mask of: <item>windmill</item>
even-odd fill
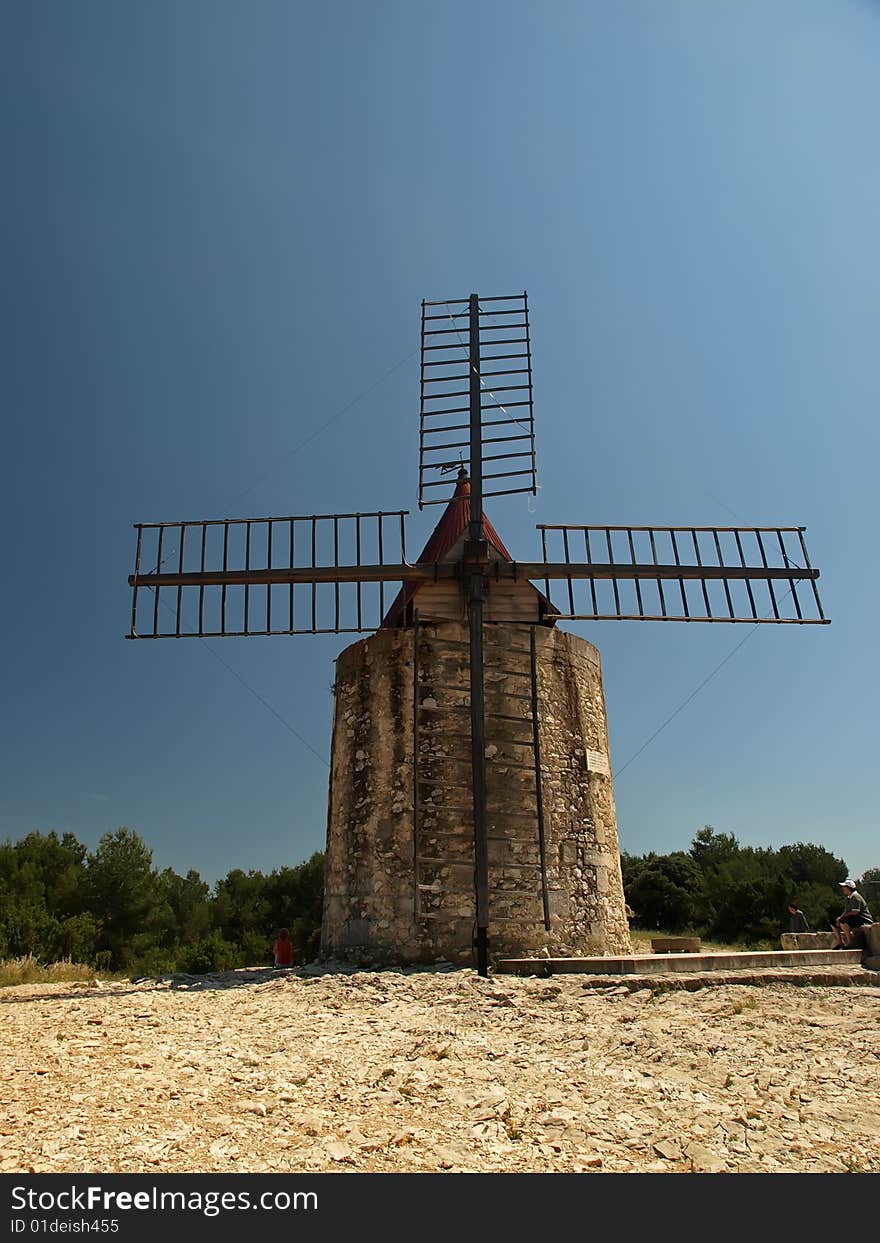
[[[489,937],[513,954],[552,938],[568,951],[628,945],[598,655],[592,645],[555,629],[560,620],[619,620],[770,624],[826,624],[801,527],[728,527],[541,525],[541,560],[515,561],[482,511],[485,497],[537,492],[530,327],[527,294],[422,302],[419,506],[445,505],[443,516],[417,561],[406,560],[406,510],[137,524],[130,638],[373,633],[344,651],[337,662],[323,945],[329,953],[454,957],[466,944],[482,976],[489,970]],[[397,596],[386,606],[386,588],[397,584]]]

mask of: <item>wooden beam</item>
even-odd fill
[[[227,569],[215,572],[161,573],[131,575],[128,580],[131,587],[200,586],[221,585],[256,585],[360,582],[431,581],[441,577],[453,577],[454,566],[392,564],[388,565],[320,566],[242,570]]]
[[[697,581],[752,580],[780,579],[785,580],[814,580],[819,578],[819,570],[790,567],[771,567],[675,565],[640,563],[515,562],[502,565],[501,576],[508,576],[513,569],[514,575],[527,579],[570,579],[633,580],[684,579]]]
[[[195,572],[174,572],[130,575],[128,580],[130,587],[159,587],[233,585],[259,585],[309,583],[380,582],[431,582],[458,577],[461,569],[454,563],[414,565],[400,563],[384,565],[326,566]],[[492,561],[486,568],[486,574],[496,580],[571,579],[620,580],[672,580],[683,579],[696,581],[781,580],[818,580],[819,570],[793,567],[702,566],[617,563],[515,562]]]

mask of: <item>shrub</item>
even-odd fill
[[[193,974],[202,974],[210,972],[229,970],[244,965],[242,952],[239,947],[223,938],[217,930],[203,938],[194,945],[183,950],[178,957],[178,969]]]
[[[27,955],[16,958],[0,960],[0,987],[31,983],[42,983],[72,981],[91,979],[94,975],[94,969],[86,964],[72,962],[67,960],[44,965],[31,955]]]

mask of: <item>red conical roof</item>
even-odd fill
[[[459,472],[455,493],[417,559],[415,564],[434,564],[444,561],[449,553],[468,530],[471,519],[470,483],[466,469],[462,467]],[[418,582],[405,582],[383,620],[382,627],[392,627],[402,623],[405,610],[420,585]],[[506,561],[513,560],[493,525],[483,513],[483,536],[490,548]]]
[[[447,507],[417,560],[417,564],[440,562],[467,530],[471,520],[471,486],[467,472],[463,466],[459,472],[455,492]],[[513,560],[492,524],[483,513],[483,535],[490,547],[494,548],[504,560]]]

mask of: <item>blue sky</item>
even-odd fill
[[[816,840],[845,858],[853,874],[879,863],[876,803],[876,536],[880,170],[876,157],[880,5],[843,0],[722,0],[391,3],[28,3],[7,6],[1,131],[5,177],[3,567],[0,836],[69,829],[89,844],[122,823],[142,833],[160,865],[204,874],[295,863],[323,845],[334,660],[345,637],[127,643],[135,521],[410,508],[410,548],[419,547],[440,511],[417,512],[419,300],[529,290],[538,430],[539,501],[503,497],[486,507],[514,556],[538,557],[536,522],[804,524],[832,627],[761,628],[622,774],[615,788],[622,846],[634,852],[683,848],[705,822],[757,845]],[[614,767],[618,770],[746,635],[742,628],[607,623],[574,627],[602,650]]]

